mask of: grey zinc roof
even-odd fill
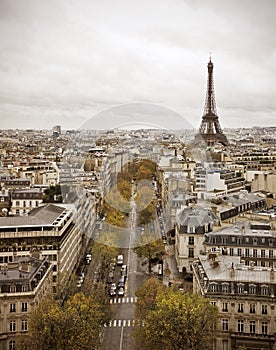
[[[46,225],[44,226],[52,225],[53,223],[60,215],[65,209],[64,207],[53,205],[55,204],[47,204],[40,207],[31,210],[27,216],[4,217],[0,217],[0,227],[7,227],[30,226],[37,226]]]
[[[211,262],[212,261],[208,259],[208,255],[200,255],[199,259],[205,272],[209,282],[224,281],[246,282],[253,283],[260,283],[267,284],[276,283],[276,275],[274,280],[271,279],[271,273],[270,268],[258,267],[251,267],[240,264],[240,257],[236,256],[227,256],[223,255],[217,257],[216,259],[219,263],[217,267],[212,267]],[[230,274],[232,265],[233,262],[234,274],[232,275]]]
[[[211,210],[199,208],[191,209],[193,208],[189,208],[182,210],[177,217],[177,222],[181,225],[188,225],[199,226],[217,221],[217,217],[215,215]]]

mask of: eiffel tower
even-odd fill
[[[226,137],[222,131],[219,122],[216,109],[215,96],[214,90],[213,71],[213,64],[210,56],[210,60],[207,66],[208,68],[208,76],[207,91],[204,110],[204,114],[202,120],[199,130],[194,139],[193,144],[199,144],[204,141],[206,146],[212,146],[217,143],[221,143],[222,145],[227,146],[228,142]]]

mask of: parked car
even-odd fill
[[[122,265],[121,270],[121,276],[125,278],[126,278],[127,274],[127,265]]]
[[[125,283],[125,279],[122,275],[119,279],[118,284],[119,289],[120,287],[124,287]]]
[[[110,288],[109,293],[111,297],[112,297],[116,295],[116,289]]]
[[[121,254],[117,256],[117,265],[123,265],[123,255]]]
[[[122,287],[120,287],[118,291],[118,296],[124,296],[124,288]]]

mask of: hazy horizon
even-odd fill
[[[207,81],[207,67],[210,51],[214,65],[214,82],[217,109],[221,127],[226,128],[276,125],[276,67],[275,63],[276,55],[275,20],[276,2],[272,0],[262,2],[246,0],[239,2],[235,0],[224,1],[214,0],[159,0],[147,1],[119,0],[115,2],[110,0],[81,0],[77,2],[62,0],[25,0],[0,0],[1,49],[0,72],[0,111],[1,129],[50,129],[55,125],[61,125],[63,129],[78,129],[89,120],[94,118],[96,129],[109,128],[110,120],[106,120],[106,127],[97,116],[125,104],[151,104],[165,108],[178,116],[176,125],[172,125],[168,117],[147,114],[147,122],[158,126],[165,124],[177,129],[187,122],[197,130],[203,113]],[[135,120],[129,119],[127,123],[146,123],[138,113]]]

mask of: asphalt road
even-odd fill
[[[110,298],[110,302],[113,315],[112,319],[108,325],[104,329],[102,346],[102,350],[134,350],[134,340],[132,335],[134,330],[137,325],[134,314],[135,310],[135,290],[144,283],[147,278],[145,272],[145,268],[142,268],[140,259],[137,256],[132,249],[133,248],[136,236],[139,230],[136,226],[136,206],[134,200],[131,201],[132,209],[129,224],[129,234],[123,237],[122,247],[128,247],[121,250],[124,257],[124,264],[126,264],[128,268],[127,278],[125,285],[125,293],[124,297],[118,297],[118,296]],[[116,266],[115,276],[119,276],[120,267]]]

